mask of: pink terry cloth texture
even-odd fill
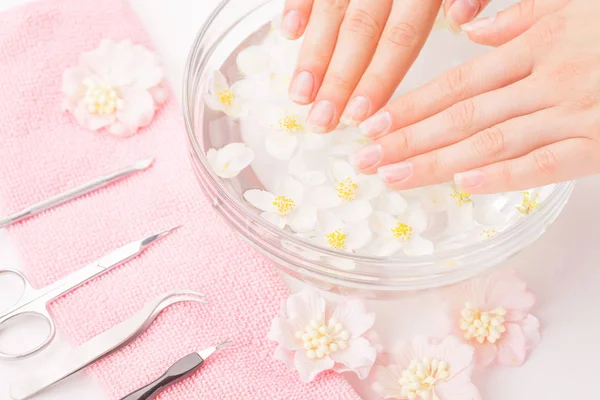
[[[245,243],[221,218],[200,188],[191,167],[181,109],[173,96],[157,115],[152,124],[130,139],[119,139],[106,134],[89,132],[79,127],[71,116],[62,112],[61,75],[66,68],[76,64],[80,53],[96,48],[103,38],[126,39],[151,47],[142,25],[125,0],[45,0],[0,14],[0,189],[5,211],[15,211],[27,205],[126,166],[144,157],[156,157],[155,165],[147,171],[8,228],[11,237],[19,249],[27,276],[35,287],[43,287],[124,244],[181,224],[183,228],[157,243],[140,256],[50,304],[59,330],[77,346],[133,315],[148,302],[170,290],[184,288],[206,293],[210,304],[180,304],[167,309],[140,338],[126,348],[94,365],[88,371],[100,382],[110,399],[116,399],[160,376],[177,359],[225,339],[232,339],[233,346],[217,354],[194,376],[164,391],[160,399],[286,399],[338,399],[351,400],[360,398],[340,375],[328,372],[307,385],[272,356],[276,345],[266,339],[270,324],[288,293],[274,266]]]

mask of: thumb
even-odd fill
[[[533,26],[536,22],[545,16],[558,10],[564,7],[571,0],[522,0],[494,16],[480,19],[461,25],[462,30],[467,33],[468,37],[474,42],[495,47],[506,43],[523,33]]]
[[[463,25],[471,21],[489,4],[491,0],[446,0],[444,3],[444,10],[447,19],[451,26],[457,30]]]

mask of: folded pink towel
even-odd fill
[[[189,162],[181,112],[173,98],[162,108],[151,125],[129,140],[84,131],[61,109],[61,75],[66,68],[76,64],[80,53],[96,48],[103,38],[126,39],[150,46],[140,22],[124,0],[47,0],[22,7],[0,15],[0,189],[6,211],[12,211],[152,155],[157,161],[151,169],[126,180],[11,227],[9,232],[18,246],[29,278],[35,286],[44,286],[125,243],[180,224],[185,226],[135,259],[54,302],[51,307],[60,331],[78,345],[134,314],[149,301],[172,289],[190,288],[207,294],[209,305],[185,304],[169,308],[134,344],[93,366],[90,370],[113,400],[159,376],[176,359],[228,337],[235,345],[222,352],[193,377],[167,390],[161,399],[359,399],[340,375],[326,374],[310,384],[302,384],[295,373],[273,359],[274,344],[265,339],[270,323],[287,291],[270,262],[252,250],[221,219],[198,186]]]

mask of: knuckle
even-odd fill
[[[497,127],[493,127],[483,131],[474,136],[472,140],[472,147],[475,154],[482,159],[486,159],[495,158],[504,151],[505,141],[503,130]]]
[[[369,38],[378,38],[382,28],[380,22],[368,11],[361,9],[357,9],[348,16],[344,23],[344,29],[350,32]]]
[[[475,118],[476,108],[474,104],[471,100],[467,100],[456,104],[450,107],[447,112],[448,117],[450,125],[454,128],[459,129],[465,129],[469,128],[472,124]]]
[[[538,22],[533,29],[530,29],[527,34],[526,39],[532,51],[538,53],[542,51],[546,52],[555,46],[555,45],[564,35],[566,27],[566,21],[565,17],[558,15],[554,15],[549,17],[546,17]]]
[[[574,99],[567,103],[565,105],[568,111],[581,112],[592,110],[598,107],[599,101],[597,94],[587,93],[583,93],[585,94],[580,95]]]
[[[343,13],[347,8],[350,1],[351,0],[317,0],[317,5],[325,11],[338,12],[342,11]]]
[[[419,32],[413,24],[408,22],[400,22],[391,26],[384,35],[384,39],[390,44],[394,46],[402,47],[406,47],[413,48],[417,46],[419,42]]]
[[[341,90],[346,92],[351,91],[354,89],[353,83],[346,74],[339,73],[335,72],[333,73],[329,73],[325,78],[322,90],[327,91],[339,91]]]
[[[442,80],[441,89],[444,95],[450,97],[451,100],[455,100],[457,101],[465,98],[473,79],[473,70],[470,64],[465,64],[447,72],[444,79]]]
[[[532,154],[534,158],[535,166],[538,172],[548,176],[553,176],[557,170],[558,160],[556,156],[553,151],[547,148],[540,148],[542,149],[535,150]]]

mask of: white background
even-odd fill
[[[600,317],[596,306],[600,298],[600,261],[599,230],[600,178],[589,178],[579,183],[570,202],[559,219],[543,238],[511,260],[508,266],[517,267],[539,299],[533,313],[542,321],[542,342],[522,368],[494,368],[476,373],[474,378],[481,391],[484,400],[528,400],[591,399],[598,398],[600,341]],[[184,65],[188,50],[201,24],[217,1],[211,0],[131,0],[132,4],[145,24],[167,68],[167,74],[175,90],[179,95]],[[378,312],[378,330],[384,344],[389,346],[398,338],[430,329],[426,322],[431,305],[425,297],[393,302],[371,302],[369,306]],[[66,346],[60,338],[50,349],[33,359],[15,363],[0,362],[0,400],[7,399],[9,382],[35,366],[51,363],[52,355]],[[81,373],[39,399],[99,400],[105,398],[93,381]],[[18,257],[10,246],[5,232],[0,231],[0,268],[19,268]],[[0,10],[5,10],[29,0],[0,0]],[[366,384],[353,381],[359,392],[367,398],[372,398]],[[399,317],[397,313],[400,308],[413,310],[411,318],[407,318],[405,312]],[[495,4],[496,9],[511,2],[499,0]]]

